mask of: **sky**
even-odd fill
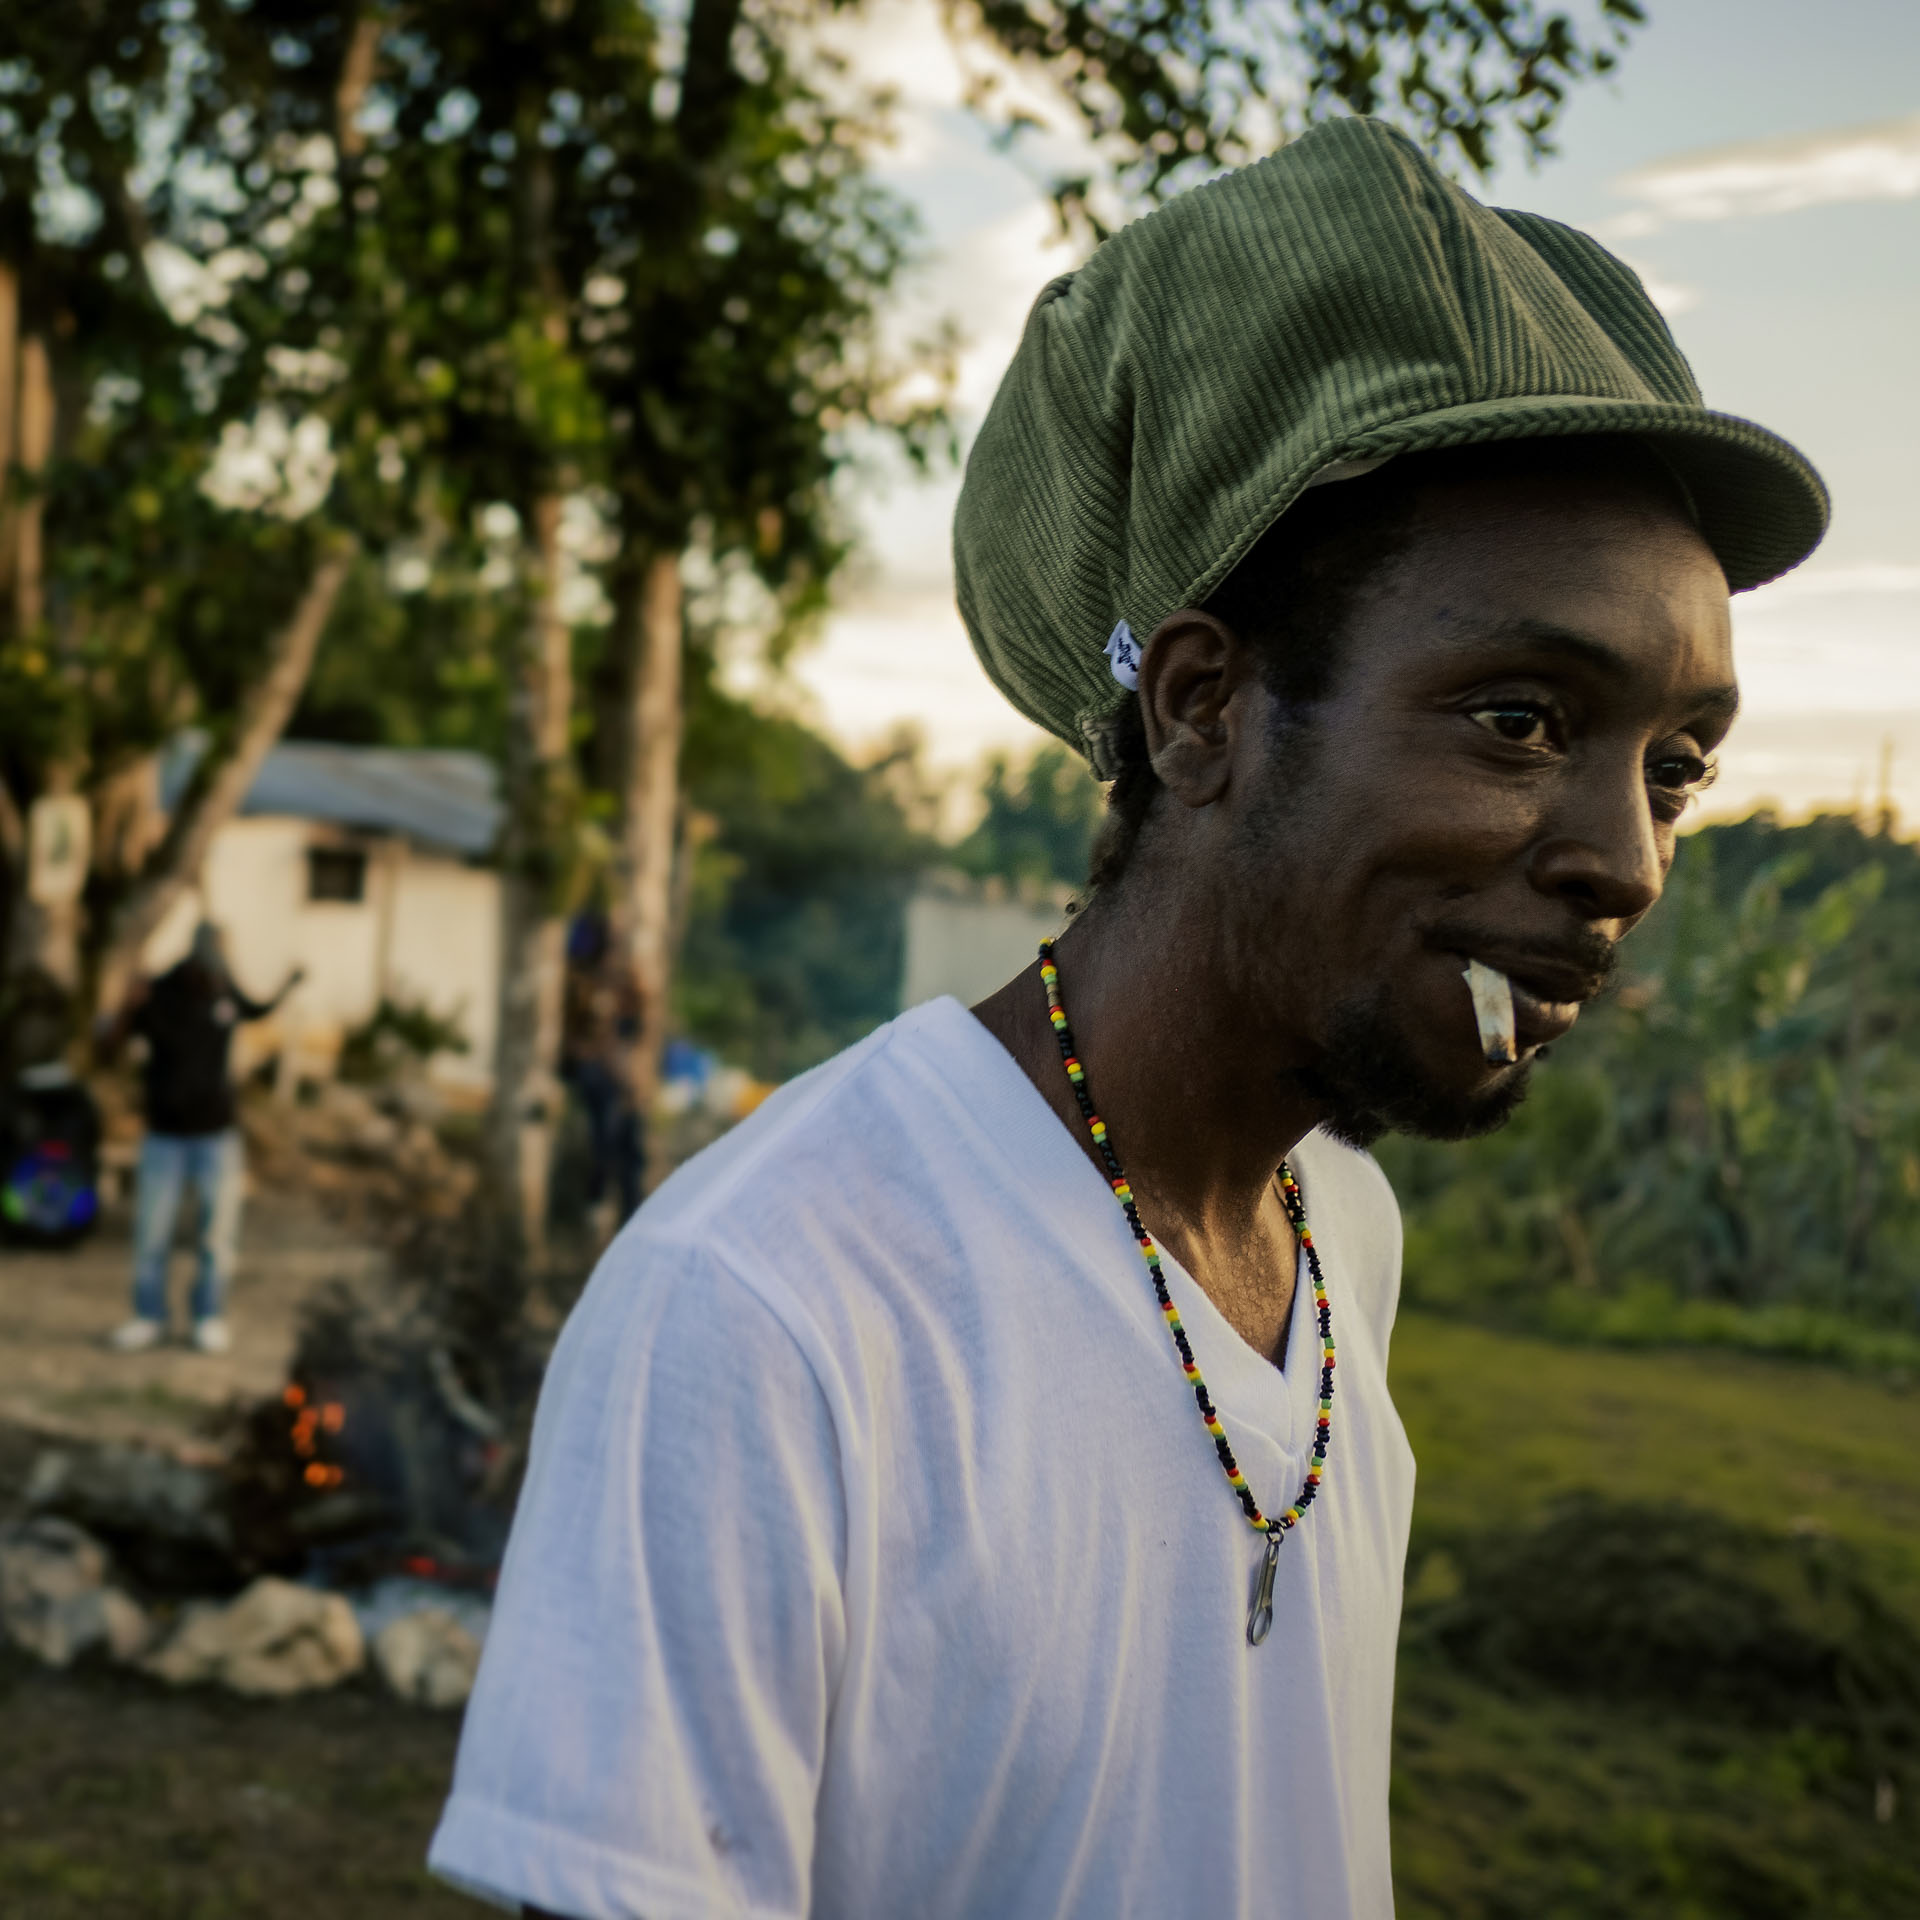
[[[1884,777],[1910,828],[1920,826],[1920,4],[1890,0],[1646,0],[1649,16],[1612,81],[1580,89],[1560,121],[1557,156],[1532,167],[1517,159],[1471,189],[1486,201],[1540,212],[1593,232],[1641,271],[1714,408],[1755,418],[1799,444],[1824,474],[1835,498],[1832,532],[1811,561],[1784,581],[1735,598],[1736,655],[1746,703],[1699,818],[1738,816],[1767,801],[1790,812],[1876,802]],[[963,437],[979,424],[1039,287],[1078,258],[1056,238],[1039,165],[1000,153],[961,102],[961,75],[931,0],[877,0],[844,40],[860,71],[899,89],[898,138],[877,169],[920,213],[927,257],[894,322],[901,341],[945,315],[965,339],[956,402]],[[812,714],[856,754],[912,724],[934,769],[959,776],[993,749],[1020,753],[1044,738],[1007,707],[976,665],[953,605],[948,537],[958,471],[919,482],[880,467],[853,496],[863,548],[820,638],[794,669]]]

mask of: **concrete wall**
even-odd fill
[[[1062,907],[1007,898],[993,899],[982,890],[962,892],[951,889],[918,893],[907,904],[901,1005],[904,1009],[942,995],[951,995],[967,1006],[980,1001],[1033,962],[1039,940],[1059,933],[1066,921]]]
[[[500,883],[497,873],[454,860],[412,853],[399,867],[392,909],[385,966],[388,998],[424,1005],[459,1024],[470,1049],[465,1055],[444,1054],[435,1064],[437,1076],[482,1086],[490,1084],[495,1054],[500,953]]]
[[[243,1073],[277,1052],[297,1075],[329,1074],[346,1031],[367,1021],[383,998],[424,1006],[462,1026],[471,1051],[438,1056],[430,1066],[434,1079],[480,1091],[492,1080],[499,955],[499,881],[493,872],[413,848],[395,837],[348,834],[299,819],[258,815],[233,820],[216,835],[200,888],[180,900],[149,941],[143,955],[148,972],[159,972],[184,956],[195,922],[207,916],[225,928],[231,969],[244,992],[264,1000],[296,965],[308,975],[273,1018],[243,1028],[235,1047],[236,1069]],[[309,899],[307,849],[316,846],[355,846],[368,854],[364,898],[357,902]]]

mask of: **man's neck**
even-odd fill
[[[1217,945],[1179,932],[1186,913],[1159,915],[1123,896],[1098,897],[1062,936],[1056,953],[1061,996],[1094,1101],[1136,1194],[1148,1229],[1184,1264],[1244,1337],[1265,1352],[1279,1353],[1292,1289],[1291,1237],[1278,1196],[1274,1172],[1319,1117],[1241,1016]],[[1100,1161],[1064,1072],[1036,963],[974,1009],[1097,1165]]]

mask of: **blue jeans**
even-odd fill
[[[197,1198],[197,1270],[189,1308],[195,1322],[221,1315],[236,1257],[243,1189],[243,1150],[240,1134],[232,1129],[218,1133],[186,1136],[148,1133],[138,1163],[134,1235],[134,1311],[138,1316],[163,1323],[168,1319],[166,1268],[183,1189],[191,1182]]]
[[[630,1084],[603,1061],[591,1059],[577,1063],[572,1070],[573,1085],[588,1122],[590,1159],[586,1197],[588,1206],[596,1206],[612,1186],[622,1224],[640,1206],[644,1177],[644,1139]]]

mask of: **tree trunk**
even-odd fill
[[[136,882],[166,832],[166,819],[161,803],[161,753],[147,750],[103,773],[96,769],[93,785],[93,872],[111,888],[123,888]]]
[[[16,545],[14,526],[16,506],[13,466],[16,456],[19,372],[19,279],[12,265],[0,262],[0,593],[11,593]]]
[[[29,809],[21,853],[12,866],[13,885],[9,911],[6,972],[11,976],[39,975],[54,982],[69,995],[77,997],[82,983],[81,939],[83,912],[78,890],[36,899],[30,890],[34,877],[33,842],[36,836],[36,813]],[[74,759],[55,760],[43,773],[39,798],[49,801],[66,799],[78,791],[80,766]],[[74,857],[83,863],[86,857],[84,845]]]
[[[18,470],[31,489],[16,505],[12,519],[14,623],[15,641],[28,640],[42,627],[45,617],[43,538],[44,500],[40,489],[53,441],[55,410],[51,360],[44,337],[34,333],[21,340],[17,356],[19,379],[15,418]]]
[[[375,77],[380,41],[387,23],[381,12],[369,11],[361,13],[353,24],[335,90],[336,146],[347,162],[357,162],[365,152],[366,136],[357,119]]]
[[[40,490],[52,450],[56,416],[52,365],[45,338],[37,333],[19,335],[18,280],[9,271],[0,285],[0,382],[6,394],[0,411],[0,452],[5,455],[6,505],[0,516],[0,543],[5,553],[4,575],[11,594],[11,633],[15,646],[42,645],[46,618],[43,543],[44,504]],[[42,974],[73,995],[80,988],[82,907],[77,894],[36,900],[32,896],[32,812],[24,814],[17,855],[12,861],[5,964],[8,975]],[[85,757],[68,749],[57,750],[39,775],[39,795],[51,799],[66,798],[78,789]]]
[[[638,999],[641,1032],[631,1060],[635,1098],[643,1124],[652,1109],[667,1026],[675,943],[675,861],[679,807],[679,762],[683,725],[682,698],[683,607],[679,555],[656,554],[634,570],[621,597],[622,728],[620,896],[616,921],[629,958]]]
[[[113,913],[97,964],[96,1005],[105,1010],[117,1005],[138,965],[141,948],[182,893],[198,882],[213,836],[237,813],[271,748],[279,740],[307,683],[321,639],[353,560],[352,545],[343,542],[321,556],[298,603],[271,643],[263,670],[242,698],[230,737],[222,748],[210,746],[158,844]]]
[[[530,1264],[543,1263],[552,1154],[562,1103],[558,1072],[565,977],[565,925],[559,865],[569,821],[569,729],[572,695],[570,636],[560,610],[560,495],[551,492],[535,500],[532,515],[537,574],[535,600],[521,640],[511,693],[502,858],[502,929],[496,1078],[489,1148],[497,1192],[509,1198],[512,1226]]]

